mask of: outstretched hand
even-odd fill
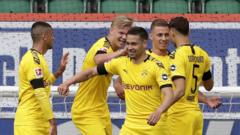
[[[211,108],[214,109],[218,108],[222,105],[221,98],[218,96],[211,96],[213,97],[208,97],[207,101],[207,105]]]
[[[59,95],[67,96],[69,92],[69,86],[63,83],[64,84],[59,85],[58,89]]]

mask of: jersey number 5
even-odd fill
[[[193,68],[192,75],[195,82],[194,83],[194,88],[192,89],[191,87],[191,92],[193,95],[196,91],[197,87],[198,78],[195,74],[195,68],[199,68],[199,65],[197,64],[193,64]]]

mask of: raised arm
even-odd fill
[[[126,51],[126,47],[123,49],[121,49],[115,52],[111,53],[107,53],[105,52],[96,54],[95,58],[94,56],[94,61],[97,65],[100,64],[101,64],[110,60],[117,57],[121,56],[126,55],[127,49]]]

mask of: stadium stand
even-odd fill
[[[240,13],[240,1],[236,0],[206,0],[205,3],[206,13]]]
[[[119,0],[115,1],[111,0],[99,0],[99,5],[100,9],[98,11],[102,13],[134,13],[138,12],[137,6],[138,4],[138,0]]]
[[[153,5],[152,10],[153,13],[187,13],[192,11],[189,11],[190,9],[190,7],[188,7],[188,1],[186,0],[153,0],[153,4],[151,5]]]
[[[179,13],[183,14],[190,13],[220,13],[235,14],[240,13],[240,0],[0,0],[0,12],[3,13],[63,13]]]
[[[27,13],[32,12],[32,1],[34,0],[0,0],[0,12],[3,13]]]
[[[85,2],[82,0],[49,0],[49,1],[47,0],[46,2],[48,6],[48,12],[51,13],[81,13],[85,12]]]

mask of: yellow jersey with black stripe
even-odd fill
[[[108,109],[107,100],[107,91],[111,81],[112,75],[104,75],[100,76],[96,76],[84,82],[81,82],[75,97],[72,107],[72,113],[74,120],[73,118],[74,122],[75,120],[83,124],[91,124],[91,121],[85,120],[78,120],[81,118],[86,118],[84,117],[93,118],[105,118],[110,117],[110,114]],[[103,53],[112,53],[113,51],[109,42],[106,37],[104,37],[100,39],[95,43],[93,45],[87,53],[83,63],[82,70],[84,70],[97,66],[94,60],[95,55]],[[93,120],[92,123],[94,124]]]
[[[37,127],[41,126],[42,127],[49,127],[49,122],[48,120],[53,118],[53,113],[51,109],[49,98],[50,94],[50,85],[54,83],[55,82],[55,78],[53,74],[49,71],[47,63],[43,55],[36,51],[36,50],[30,49],[32,50],[27,51],[25,55],[23,56],[19,66],[19,102],[16,113],[14,125],[33,125]],[[43,105],[47,104],[47,106],[48,112],[43,112],[44,110],[41,105],[43,104]],[[38,93],[36,93],[36,89],[40,89]],[[38,97],[40,92],[42,97]]]
[[[176,51],[171,54],[170,59],[170,64],[171,76],[172,80],[179,78],[185,78],[185,95],[178,100],[168,111],[170,114],[175,112],[179,112],[189,110],[201,110],[199,109],[198,100],[198,95],[199,87],[202,81],[203,80],[207,80],[211,78],[211,74],[210,69],[211,64],[210,59],[207,53],[202,49],[198,46],[192,45],[184,45],[186,46],[181,46],[176,49]]]
[[[164,55],[158,55],[153,52],[149,49],[145,52],[149,55],[150,55],[154,58],[161,62],[168,73],[170,74],[170,68],[169,70],[170,63],[170,59],[169,55],[171,53],[167,53],[169,54],[163,56]],[[163,98],[164,98],[163,94],[162,97]]]
[[[164,55],[158,55],[153,52],[149,49],[149,50],[146,51],[146,53],[150,55],[154,58],[161,62],[162,62],[163,65],[166,70],[169,70],[170,61],[169,63],[170,58],[169,55],[171,53],[167,53],[169,54],[162,56]]]
[[[145,61],[138,64],[134,64],[130,58],[126,56],[117,58],[105,63],[101,70],[100,66],[98,66],[98,71],[105,71],[98,74],[108,73],[118,75],[121,77],[124,89],[125,95],[126,107],[126,111],[127,115],[124,124],[130,126],[134,127],[139,124],[141,127],[149,126],[146,119],[148,118],[151,113],[155,112],[157,108],[161,105],[162,101],[162,94],[160,89],[164,87],[171,87],[171,82],[168,76],[167,72],[164,68],[161,62],[158,61],[154,58],[147,54],[148,57],[144,60]]]

